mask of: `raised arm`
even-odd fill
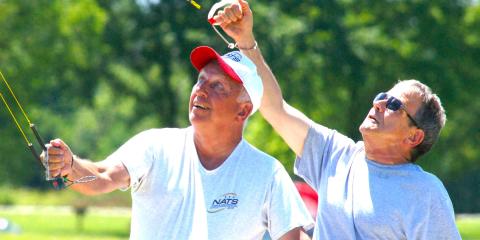
[[[129,176],[128,172],[122,163],[115,164],[103,161],[104,162],[94,162],[80,158],[74,155],[66,143],[65,143],[60,139],[56,139],[47,144],[48,158],[48,164],[51,176],[68,176],[69,179],[74,181],[86,176],[96,176],[95,180],[90,182],[74,184],[71,188],[86,195],[95,195],[110,192],[129,185]],[[41,158],[45,158],[43,154]]]
[[[302,113],[285,102],[279,84],[262,55],[260,48],[257,44],[253,32],[253,17],[252,12],[247,2],[243,0],[239,0],[239,4],[234,4],[221,11],[215,16],[215,20],[220,23],[223,30],[231,37],[235,40],[238,48],[256,64],[258,73],[262,79],[264,87],[264,91],[262,103],[260,111],[264,117],[280,135],[294,152],[300,157],[302,154],[304,141],[306,137],[311,121]]]

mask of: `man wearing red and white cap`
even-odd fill
[[[153,129],[141,132],[128,141],[106,159],[96,163],[76,157],[61,139],[52,140],[48,149],[51,176],[68,176],[73,180],[89,175],[97,176],[97,181],[71,186],[77,191],[87,194],[97,194],[131,188],[132,202],[131,239],[262,239],[266,231],[274,239],[299,239],[302,230],[309,230],[313,225],[313,221],[286,171],[277,160],[258,150],[243,139],[243,130],[247,120],[260,106],[263,92],[262,82],[257,73],[255,65],[244,55],[237,51],[228,53],[222,56],[209,47],[203,46],[193,50],[190,57],[192,64],[199,72],[198,79],[192,90],[189,103],[189,118],[192,126],[183,129],[173,128]]]

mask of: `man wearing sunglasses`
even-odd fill
[[[237,47],[255,63],[264,84],[264,95],[260,111],[265,118],[283,138],[297,156],[294,172],[301,177],[318,192],[319,200],[314,239],[461,239],[456,227],[452,204],[447,192],[440,180],[433,175],[422,170],[415,162],[419,157],[428,152],[436,141],[446,119],[445,112],[437,95],[433,94],[429,87],[416,80],[399,81],[390,91],[378,93],[373,99],[372,106],[359,128],[363,141],[356,142],[336,131],[316,123],[284,101],[277,81],[262,56],[253,34],[253,16],[246,1],[240,0],[238,4],[227,7],[216,18],[226,33],[235,40]]]

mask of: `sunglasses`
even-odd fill
[[[382,92],[378,94],[377,94],[373,101],[373,103],[384,100],[387,100],[386,104],[386,108],[392,110],[392,111],[396,111],[400,109],[404,110],[404,111],[407,115],[407,116],[411,121],[417,128],[421,128],[419,126],[412,116],[407,112],[405,107],[401,100],[398,99],[392,96],[390,96],[386,93]]]

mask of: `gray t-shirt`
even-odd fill
[[[447,192],[440,180],[433,175],[422,170],[420,166],[411,163],[396,165],[385,165],[366,159],[363,142],[355,142],[351,139],[335,131],[319,125],[315,125],[310,128],[304,144],[303,156],[296,159],[295,166],[295,173],[305,179],[306,182],[316,190],[319,196],[317,217],[314,235],[314,239],[444,239],[461,239],[455,224],[455,218],[452,204]]]

